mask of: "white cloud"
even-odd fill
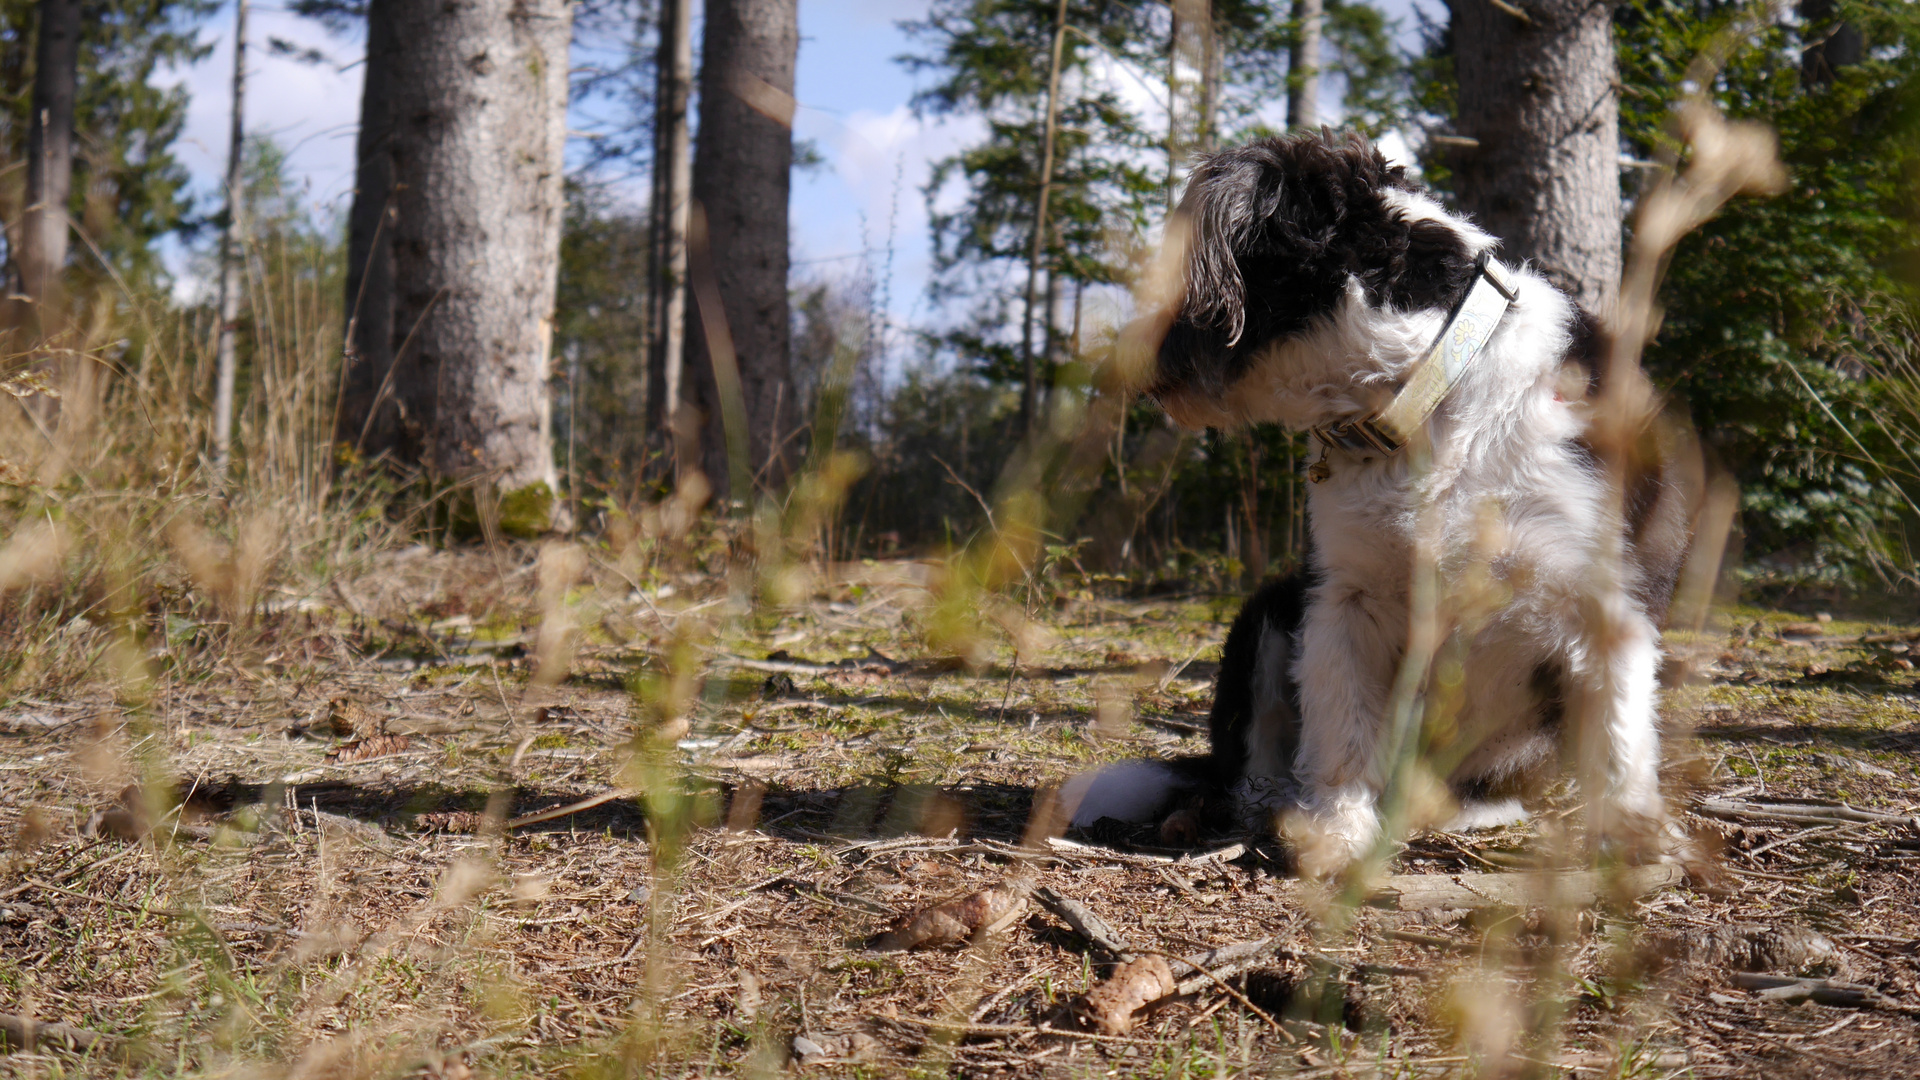
[[[984,124],[972,118],[940,123],[921,119],[903,101],[886,110],[857,110],[843,119],[803,107],[795,125],[799,135],[815,139],[828,163],[822,171],[797,178],[791,215],[797,273],[807,277],[828,277],[858,269],[861,255],[875,274],[883,272],[891,245],[890,314],[896,325],[924,317],[924,289],[933,274],[929,216],[923,192],[935,162],[983,136]]]
[[[249,134],[268,134],[289,151],[288,172],[306,185],[315,204],[334,205],[351,194],[361,86],[360,41],[333,38],[314,22],[289,13],[256,7],[250,13],[245,127]],[[156,73],[154,83],[167,86],[184,85],[190,96],[185,129],[176,152],[193,174],[197,191],[204,196],[217,197],[228,154],[231,92],[233,23],[230,9],[208,24],[202,36],[216,45],[210,54],[197,64]],[[343,72],[334,64],[307,64],[269,52],[268,39],[281,38],[304,48],[316,48],[348,68]]]

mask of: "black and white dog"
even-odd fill
[[[1379,838],[1387,712],[1408,641],[1417,548],[1434,554],[1442,594],[1471,599],[1428,686],[1459,703],[1454,736],[1428,742],[1430,762],[1461,804],[1460,826],[1518,816],[1521,796],[1568,763],[1578,777],[1595,840],[1639,845],[1664,824],[1655,707],[1660,625],[1691,536],[1691,472],[1669,460],[1638,465],[1622,507],[1585,439],[1596,387],[1597,324],[1537,272],[1494,259],[1495,239],[1443,207],[1358,136],[1325,134],[1265,139],[1209,157],[1194,170],[1180,210],[1188,231],[1183,290],[1149,392],[1183,426],[1228,428],[1269,421],[1312,431],[1324,448],[1308,493],[1311,551],[1306,574],[1268,587],[1250,601],[1227,638],[1204,765],[1138,762],[1076,777],[1063,791],[1075,822],[1153,819],[1182,788],[1225,789],[1251,817],[1287,815],[1302,837],[1301,870],[1319,875],[1340,869]],[[1623,550],[1624,566],[1606,566],[1607,549]]]

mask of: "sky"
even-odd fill
[[[928,213],[922,190],[933,162],[976,140],[983,129],[977,120],[926,121],[916,118],[908,105],[916,82],[894,59],[914,46],[897,24],[925,12],[926,0],[798,0],[801,35],[797,74],[795,134],[819,149],[825,163],[796,174],[791,207],[795,280],[823,280],[857,271],[864,253],[876,275],[891,261],[887,306],[894,326],[919,325],[936,318],[925,297],[933,266]],[[249,16],[246,130],[271,136],[288,152],[289,172],[314,206],[344,214],[351,197],[360,90],[362,42],[357,36],[334,36],[317,24],[274,7],[254,6]],[[184,85],[191,96],[178,156],[193,174],[195,191],[211,201],[226,167],[234,10],[229,4],[206,23],[201,36],[215,48],[190,68],[163,73],[156,81]],[[329,62],[314,64],[271,53],[267,42],[275,38],[324,53]],[[1403,43],[1412,45],[1414,0],[1383,0],[1382,6],[1400,22]],[[604,102],[576,108],[570,129],[592,129],[609,111]],[[185,251],[167,252],[187,294],[194,288]],[[575,51],[575,68],[605,60],[605,55]],[[644,176],[631,184],[636,203],[644,198]],[[1386,141],[1389,156],[1405,153],[1404,142]],[[1438,0],[1424,0],[1430,11],[1441,11]]]

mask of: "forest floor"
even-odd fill
[[[1148,831],[1056,835],[1031,821],[1037,791],[1099,761],[1203,752],[1214,659],[1236,599],[1211,595],[1049,598],[1030,655],[972,672],[927,652],[919,625],[929,567],[911,562],[851,565],[814,601],[778,616],[730,616],[725,582],[690,575],[600,586],[566,680],[532,680],[534,553],[411,549],[379,557],[352,581],[275,599],[246,651],[220,654],[218,628],[174,620],[146,660],[151,682],[94,674],[0,703],[0,1012],[70,1026],[0,1060],[0,1075],[518,1076],[815,1072],[827,1075],[1122,1075],[1891,1077],[1920,1075],[1920,673],[1920,629],[1740,609],[1717,616],[1718,633],[1670,642],[1692,676],[1663,700],[1669,799],[1704,856],[1681,872],[1614,874],[1591,903],[1566,878],[1528,894],[1566,810],[1551,806],[1532,827],[1413,837],[1366,904],[1350,910],[1291,876],[1279,841],[1225,834],[1173,851]],[[1137,956],[1196,957],[1178,991],[1100,1030],[1084,993],[1113,973],[1115,936]],[[874,937],[904,915],[970,895],[956,915],[972,939],[883,952]],[[686,728],[636,740],[635,723],[678,687],[690,697]],[[1057,912],[1091,911],[1101,948]]]

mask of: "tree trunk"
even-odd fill
[[[692,70],[691,47],[692,0],[661,0],[657,51],[651,234],[652,247],[650,293],[649,418],[654,431],[664,433],[668,444],[676,445],[677,409],[683,397],[686,307],[687,235],[691,173],[688,120]]]
[[[237,366],[236,337],[241,297],[241,263],[244,240],[243,217],[245,210],[244,173],[244,106],[246,39],[248,0],[237,0],[236,8],[230,127],[230,150],[226,176],[227,218],[223,229],[220,252],[219,327],[217,343],[217,369],[214,408],[214,473],[216,482],[225,482],[229,468]]]
[[[41,0],[28,144],[26,208],[23,217],[17,263],[22,290],[36,306],[42,333],[56,331],[60,304],[58,275],[65,261],[68,236],[67,208],[70,196],[80,29],[79,0]]]
[[[1167,191],[1169,209],[1177,204],[1187,167],[1196,152],[1211,149],[1211,122],[1218,75],[1217,52],[1209,0],[1173,0],[1171,7],[1171,36],[1167,85],[1169,98],[1168,139],[1169,164]]]
[[[1839,9],[1835,0],[1800,0],[1798,7],[1803,26],[1802,73],[1802,85],[1811,90],[1831,85],[1840,69],[1858,63],[1864,56],[1864,37],[1858,28],[1844,21],[1834,21]]]
[[[1579,0],[1524,0],[1525,20],[1484,0],[1450,0],[1458,89],[1458,134],[1477,144],[1456,147],[1451,155],[1460,205],[1484,228],[1502,239],[1508,259],[1529,259],[1592,312],[1610,318],[1621,273],[1622,218],[1618,163],[1618,114],[1610,7]]]
[[[1052,43],[1043,138],[1042,164],[1039,179],[1034,226],[1031,234],[1023,310],[1022,348],[1023,378],[1019,422],[1023,436],[1031,431],[1037,417],[1038,376],[1033,334],[1035,319],[1035,290],[1047,236],[1047,218],[1052,181],[1059,92],[1066,29],[1067,0],[1059,0]]]
[[[355,195],[349,212],[345,302],[348,314],[345,358],[336,415],[335,443],[354,457],[377,457],[395,452],[400,428],[389,379],[393,350],[393,280],[392,207],[393,185],[391,76],[406,60],[394,37],[394,3],[376,2],[368,4],[362,104],[356,151]]]
[[[551,445],[548,363],[563,207],[562,176],[572,7],[566,0],[375,0],[370,6],[370,60],[363,114],[376,122],[370,136],[389,160],[388,187],[356,192],[356,218],[365,199],[393,206],[382,231],[392,252],[387,299],[368,295],[368,305],[390,304],[390,358],[360,420],[392,429],[369,443],[388,446],[398,462],[444,479],[483,478],[511,500],[515,526],[528,531],[546,528],[557,483]],[[363,268],[378,262],[380,245],[370,243]],[[363,269],[361,283],[371,293],[376,275]]]
[[[1295,35],[1290,54],[1288,109],[1288,126],[1293,129],[1314,129],[1324,121],[1320,105],[1321,66],[1323,49],[1324,7],[1323,0],[1294,0],[1293,9]]]
[[[709,480],[723,498],[741,502],[752,496],[738,485],[778,487],[791,469],[786,436],[799,425],[790,378],[790,337],[788,222],[792,149],[791,124],[798,39],[796,0],[710,0],[706,7],[700,87],[699,132],[692,174],[692,197],[706,222],[691,245],[698,312],[690,304],[686,322],[686,357],[696,402],[705,414],[703,465]],[[746,430],[736,433],[743,460],[731,461],[725,411],[737,404]],[[737,385],[727,387],[730,363],[737,362]],[[739,402],[729,404],[725,396],[738,392]]]

